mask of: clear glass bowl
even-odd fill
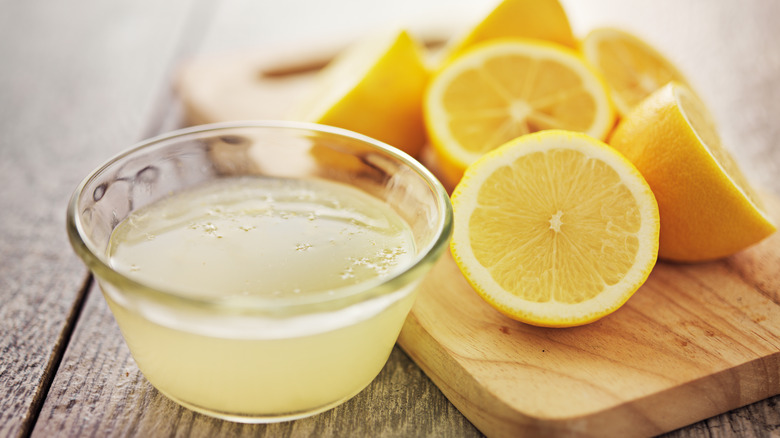
[[[304,417],[332,408],[357,394],[374,379],[386,362],[414,300],[416,288],[446,247],[453,227],[451,205],[446,191],[427,169],[403,152],[367,137],[341,129],[297,122],[259,121],[197,126],[150,139],[111,159],[91,173],[76,189],[67,208],[67,230],[74,250],[94,274],[140,370],[157,389],[183,406],[214,417],[243,422],[274,422]],[[328,180],[348,184],[387,203],[411,228],[416,254],[392,275],[352,285],[333,293],[271,299],[262,296],[194,297],[170,287],[165,291],[111,268],[106,250],[113,230],[133,211],[173,194],[216,180],[238,176]]]

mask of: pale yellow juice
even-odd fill
[[[114,230],[107,252],[114,270],[155,289],[192,297],[224,300],[233,311],[216,316],[196,307],[180,312],[141,298],[129,299],[108,284],[103,284],[104,293],[137,363],[147,379],[166,395],[194,409],[236,419],[256,417],[287,419],[324,410],[356,394],[376,376],[385,363],[414,298],[413,285],[344,307],[322,304],[322,311],[289,312],[289,307],[313,301],[348,299],[359,283],[382,283],[407,267],[416,256],[411,228],[385,203],[354,188],[334,182],[243,177],[226,179],[171,197],[135,211]],[[284,301],[283,309],[263,315],[235,307],[243,300],[254,305],[263,300],[273,307]]]

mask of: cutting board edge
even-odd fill
[[[509,437],[563,434],[578,436],[649,436],[671,431],[749,404],[780,394],[780,351],[767,356],[759,357],[703,377],[622,403],[616,403],[599,410],[570,417],[546,418],[522,411],[499,397],[475,380],[460,362],[457,356],[436,341],[411,311],[399,336],[398,344],[435,384],[457,409],[488,437]],[[748,387],[748,391],[737,389],[738,397],[729,402],[727,390],[733,389],[736,384],[737,388]],[[448,369],[451,374],[448,379],[441,376],[434,369]],[[712,400],[713,391],[723,394],[722,400]],[[703,398],[711,403],[701,403]]]

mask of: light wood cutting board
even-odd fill
[[[644,436],[662,433],[780,393],[780,234],[776,234],[760,244],[730,258],[711,263],[688,265],[658,263],[645,285],[616,313],[592,324],[570,329],[536,328],[508,319],[491,308],[472,290],[447,252],[426,280],[398,341],[401,346],[466,417],[488,436],[555,435],[584,436]],[[283,119],[312,82],[314,72],[334,54],[333,50],[315,51],[301,63],[287,52],[223,55],[200,58],[182,67],[175,81],[189,124],[252,119]],[[780,204],[772,195],[767,197],[771,215],[780,218]]]

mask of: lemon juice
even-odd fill
[[[371,283],[378,289],[411,264],[416,255],[412,230],[394,210],[380,200],[346,184],[320,180],[238,177],[222,179],[169,197],[136,210],[113,230],[107,252],[112,268],[145,287],[218,307],[222,303],[266,303],[269,310],[259,313],[235,311],[215,317],[193,305],[186,312],[152,304],[153,300],[133,299],[104,287],[104,293],[137,363],[147,379],[164,394],[193,409],[233,419],[264,417],[270,421],[299,417],[330,408],[360,391],[377,375],[385,363],[413,301],[414,283],[389,293],[376,293],[369,299],[353,299],[359,284]]]

